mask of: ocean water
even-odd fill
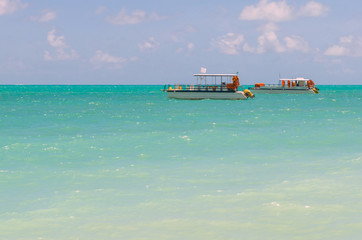
[[[236,239],[362,239],[362,103],[362,86],[320,86],[320,95],[257,95],[253,100],[239,101],[215,100],[172,100],[159,90],[164,86],[0,86],[0,239],[9,240],[69,240],[130,239],[135,240]]]

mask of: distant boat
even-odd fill
[[[209,74],[204,73],[200,74],[193,74],[196,78],[196,84],[192,85],[175,84],[173,85],[165,85],[163,91],[167,93],[168,98],[181,99],[192,99],[196,100],[203,99],[221,99],[240,100],[244,100],[248,98],[253,98],[254,96],[251,91],[247,89],[240,91],[237,89],[240,87],[239,78],[236,74]]]
[[[278,94],[286,93],[289,94],[318,94],[319,90],[315,85],[313,81],[314,80],[303,78],[293,78],[289,79],[287,78],[285,79],[281,79],[279,80],[279,84],[272,84],[256,83],[254,87],[249,87],[249,89],[256,93]]]

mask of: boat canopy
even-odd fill
[[[239,80],[239,79],[236,72],[236,74],[208,74],[203,73],[199,74],[194,74],[193,76],[197,78],[197,84],[202,84],[204,81],[205,85],[211,84],[212,85],[223,85],[226,87],[227,87],[227,83],[233,83],[235,78],[235,80]],[[239,82],[234,86],[233,84],[233,88],[235,88],[236,85],[239,86]]]
[[[282,80],[287,81],[289,80],[290,81],[309,81],[312,79],[300,78],[289,78],[291,79],[285,78],[287,79],[280,79],[280,81],[284,81]]]
[[[194,74],[194,76],[203,77],[213,76],[216,77],[223,77],[223,76],[227,77],[231,77],[236,75],[238,74]]]

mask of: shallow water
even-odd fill
[[[209,100],[194,101],[169,99],[159,90],[163,86],[0,86],[0,219],[0,239],[296,239],[359,239],[362,235],[362,194],[360,190],[362,166],[361,109],[362,86],[320,86],[320,95],[276,95],[258,94],[255,99],[243,101]]]

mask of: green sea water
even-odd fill
[[[87,240],[206,239],[362,239],[362,123],[362,86],[320,86],[320,95],[258,94],[255,99],[245,101],[207,100],[194,101],[169,99],[160,89],[164,86],[0,86],[0,239],[9,240],[53,240],[83,239]]]

